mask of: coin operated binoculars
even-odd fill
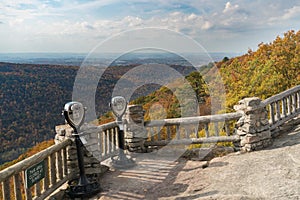
[[[65,104],[63,112],[63,114],[67,122],[74,130],[75,144],[76,144],[78,163],[80,176],[78,181],[75,181],[75,184],[71,183],[69,187],[66,192],[71,198],[82,197],[89,197],[94,195],[100,192],[101,190],[100,185],[98,182],[94,181],[89,181],[85,173],[84,164],[84,159],[82,150],[83,144],[80,138],[78,131],[83,123],[84,122],[85,114],[85,109],[81,103],[79,102],[70,102],[66,104]]]
[[[121,96],[115,96],[117,97],[113,97],[110,103],[110,108],[111,106],[112,111],[116,118],[116,122],[119,128],[118,135],[118,140],[119,154],[116,156],[114,156],[110,159],[112,159],[112,165],[114,168],[121,169],[129,168],[135,166],[135,162],[130,158],[127,157],[124,152],[125,148],[124,133],[124,123],[122,119],[127,107],[127,103],[125,98]]]

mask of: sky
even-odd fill
[[[300,25],[300,0],[294,0],[222,0],[106,0],[1,0],[0,5],[0,53],[31,52],[62,52],[87,53],[100,43],[125,31],[152,27],[170,30],[184,35],[194,40],[201,45],[209,52],[226,52],[245,53],[250,49],[255,50],[260,42],[267,43],[291,29],[298,32]],[[127,42],[133,42],[138,35],[133,35]],[[164,43],[163,37],[159,42]],[[110,52],[109,46],[106,51]]]

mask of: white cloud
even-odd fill
[[[187,18],[189,20],[195,20],[199,17],[195,14],[194,13],[190,14]]]
[[[122,22],[130,28],[137,27],[141,26],[143,22],[142,22],[143,20],[141,18],[137,17],[129,16],[125,16],[127,17],[123,18]]]
[[[154,17],[147,19],[140,18],[135,16],[126,16],[121,19],[115,20],[107,20],[99,19],[91,21],[85,20],[80,20],[76,21],[68,19],[59,21],[50,21],[38,20],[31,24],[27,21],[19,21],[20,24],[14,30],[14,34],[23,39],[18,41],[24,43],[22,46],[30,46],[31,50],[35,48],[42,48],[38,45],[42,45],[45,50],[43,51],[54,51],[55,46],[59,51],[79,51],[81,52],[88,51],[99,43],[108,38],[123,31],[137,28],[150,27],[165,28],[183,33],[193,38],[197,38],[202,31],[207,31],[213,27],[213,22],[200,15],[194,13],[186,14],[179,12],[174,12],[168,14],[163,17]],[[26,45],[25,42],[29,42]]]
[[[291,8],[286,10],[286,11],[282,17],[282,18],[286,20],[286,19],[290,19],[295,17],[299,17],[300,15],[300,6],[294,6]]]
[[[282,10],[284,11],[278,12],[278,15],[273,16],[268,19],[267,22],[268,24],[272,26],[281,25],[287,25],[287,22],[290,22],[294,20],[299,22],[298,18],[300,17],[300,6],[292,6],[292,7]],[[296,26],[299,27],[299,24]]]
[[[223,11],[223,13],[227,13],[232,12],[238,9],[239,7],[239,5],[235,4],[237,5],[233,5],[229,2],[228,1],[225,5],[225,7]]]
[[[20,25],[24,22],[24,19],[20,18],[15,18],[17,19],[13,19],[9,21],[9,26],[14,27]]]
[[[207,30],[213,27],[212,23],[208,21],[205,21],[203,25],[202,24],[202,29],[205,30]]]
[[[288,1],[282,0],[274,1],[270,0],[262,1],[255,0],[251,1],[243,1],[221,0],[212,1],[206,0],[188,0],[184,1],[176,0],[161,0],[158,2],[155,0],[129,0],[125,2],[120,0],[87,1],[80,3],[69,0],[53,2],[54,1],[30,0],[3,0],[0,4],[0,22],[2,30],[0,43],[4,42],[5,34],[23,39],[34,40],[44,43],[43,47],[47,48],[49,41],[59,40],[57,50],[64,48],[68,45],[73,45],[74,48],[79,48],[78,42],[87,43],[86,41],[90,41],[90,47],[86,43],[86,47],[90,48],[98,42],[120,32],[136,28],[151,27],[165,28],[181,32],[193,38],[199,39],[208,38],[212,41],[209,45],[213,46],[214,40],[219,40],[221,38],[234,41],[237,37],[243,37],[250,36],[253,38],[261,38],[263,31],[272,31],[280,34],[283,29],[288,26],[299,27],[295,19],[300,16],[300,4],[295,0]],[[248,38],[243,40],[245,44],[248,40]],[[64,44],[63,41],[70,41]],[[219,46],[223,43],[219,41]],[[113,9],[111,13],[109,9]],[[261,42],[261,39],[257,43]]]

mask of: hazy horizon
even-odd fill
[[[44,53],[35,52],[33,53],[0,53],[0,62],[7,62],[25,64],[48,64],[71,65],[80,66],[87,57],[89,53]],[[130,64],[130,61],[138,60],[157,59],[163,59],[168,60],[173,62],[168,64],[183,64],[178,62],[178,58],[176,54],[172,54],[167,52],[164,53],[160,52],[134,52],[132,53],[124,54],[125,56],[118,57],[119,54],[115,53],[104,53],[100,54],[97,58],[96,62],[101,63],[106,63],[112,60],[117,56],[118,58],[116,64],[124,60],[128,61],[127,64]],[[216,62],[221,60],[225,57],[233,57],[241,55],[237,53],[211,52],[209,53],[185,53],[184,55],[187,57],[196,57],[204,64],[214,61]]]

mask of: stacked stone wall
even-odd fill
[[[67,147],[67,162],[68,174],[73,178],[77,177],[79,174],[77,151],[73,136],[72,137],[73,131],[73,129],[68,125],[60,125],[55,127],[56,133],[55,139],[55,143],[59,143],[67,139],[72,139],[73,143],[71,145]],[[95,158],[95,156],[92,151],[89,150],[96,146],[91,143],[90,143],[86,145],[88,146],[82,146],[82,149],[84,157],[84,161],[85,173],[88,175],[99,175],[103,173],[109,169],[105,166],[101,165],[99,160]],[[98,142],[95,140],[93,140],[93,138],[89,138],[89,142],[92,141]],[[96,150],[95,150],[95,152],[100,152]]]
[[[142,106],[138,105],[129,105],[127,108],[126,112],[123,117],[123,119],[125,123],[124,129],[125,139],[125,144],[130,152],[146,152],[147,150],[144,146],[144,142],[147,138],[147,132],[144,126],[144,111]]]
[[[240,136],[241,140],[240,145],[243,151],[249,151],[258,150],[264,148],[272,144],[272,139],[268,117],[268,114],[266,109],[262,104],[260,99],[256,97],[251,98],[246,98],[240,101],[238,105],[234,106],[235,110],[242,113],[243,115],[236,124],[236,133]]]

